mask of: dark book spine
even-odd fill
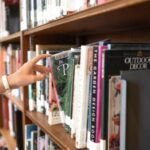
[[[24,149],[23,140],[23,131],[22,116],[22,112],[16,109],[15,112],[15,119],[16,123],[15,121],[16,125],[16,141],[17,147],[19,150],[23,150]]]
[[[98,47],[94,47],[93,50],[93,63],[92,78],[92,91],[91,98],[92,96],[91,101],[91,128],[90,137],[91,141],[96,142],[96,120],[97,104],[97,86],[98,82],[97,84],[98,76]]]

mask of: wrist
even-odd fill
[[[15,79],[13,78],[13,74],[11,74],[7,76],[8,84],[9,82],[10,89],[12,89],[16,88],[15,83]]]

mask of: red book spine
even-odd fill
[[[3,118],[3,128],[8,129],[9,127],[9,118],[8,105],[8,101],[3,95],[2,100],[2,106],[3,116],[2,114]]]

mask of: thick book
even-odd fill
[[[150,135],[150,120],[148,119],[148,115],[150,112],[150,91],[149,93],[150,85],[150,70],[139,70],[135,71],[122,71],[121,74],[121,78],[126,81],[126,88],[121,92],[126,92],[123,94],[127,95],[122,99],[122,104],[126,104],[125,108],[124,110],[124,105],[120,105],[122,106],[121,111],[121,131],[125,131],[125,138],[122,138],[122,135],[121,138],[121,148],[123,150],[148,150],[150,147],[150,141],[149,143]]]
[[[71,51],[65,51],[58,54],[53,55],[51,58],[52,74],[54,81],[54,87],[56,87],[56,91],[57,93],[56,98],[58,97],[59,104],[61,111],[60,111],[62,122],[63,123],[65,123],[65,126],[68,131],[70,131],[71,120],[72,110],[72,102],[73,88],[74,66],[75,60],[74,56],[79,53],[74,51],[74,52],[70,50]]]
[[[80,80],[79,83],[78,94],[79,92],[78,98],[80,101],[77,105],[78,118],[76,119],[78,120],[77,123],[76,140],[75,143],[76,148],[85,148],[87,143],[86,138],[87,140],[87,127],[88,109],[88,104],[89,86],[89,78],[90,78],[88,70],[90,64],[89,61],[90,56],[89,54],[92,49],[92,47],[90,46],[83,46],[85,45],[81,46],[81,50],[80,65],[80,71],[79,76]]]
[[[132,50],[109,50],[104,51],[104,72],[103,85],[103,89],[104,91],[102,95],[102,109],[101,114],[102,112],[101,119],[101,138],[102,140],[106,140],[108,137],[107,138],[108,132],[107,133],[108,126],[108,103],[109,95],[108,91],[109,87],[108,86],[109,78],[114,75],[119,75],[121,70],[138,70],[142,69],[143,70],[148,70],[146,69],[150,68],[150,60],[149,62],[150,56],[150,50],[145,50],[141,48],[140,49],[139,51],[138,49]]]

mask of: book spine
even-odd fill
[[[102,59],[102,54],[105,48],[105,46],[101,45],[99,46],[98,47],[98,74],[97,78],[98,76],[97,83],[97,103],[96,108],[97,106],[96,111],[96,142],[100,142],[100,138],[101,126],[101,107],[102,91],[102,61],[103,57]]]
[[[78,115],[75,115],[78,113],[77,109],[78,103],[80,103],[79,99],[78,98],[79,92],[78,94],[79,89],[78,91],[80,79],[79,80],[80,66],[78,63],[76,66],[75,64],[74,79],[74,85],[73,100],[73,108],[72,121],[71,136],[73,138],[75,138],[76,135],[77,125],[78,120],[77,119]]]
[[[21,28],[20,26],[21,30],[26,30],[28,28],[27,17],[28,16],[27,13],[28,9],[27,8],[27,0],[22,0],[20,1],[21,5],[20,3],[20,8],[21,12],[20,10],[21,14],[20,12],[21,16],[20,19],[21,17],[21,24],[20,22]]]
[[[127,96],[126,98],[127,90],[127,84],[126,80],[121,80],[121,105],[120,120],[120,149],[122,150],[126,150],[126,119],[127,107],[126,109],[127,105]]]
[[[85,148],[87,143],[86,144],[87,134],[87,118],[88,102],[88,90],[89,85],[88,72],[88,67],[87,69],[88,64],[88,60],[89,46],[81,46],[81,51],[80,68],[80,78],[79,89],[79,93],[78,98],[80,99],[80,103],[78,103],[78,112],[79,120],[77,124],[76,142],[76,148]]]
[[[28,85],[28,92],[29,96],[28,94],[29,98],[29,111],[33,111],[36,110],[36,88],[35,90],[36,86],[34,82],[33,84]],[[27,56],[28,61],[32,59],[32,58],[36,56],[36,55],[35,51],[28,51]]]
[[[98,47],[94,47],[93,50],[93,64],[92,79],[92,92],[91,97],[92,95],[91,102],[91,132],[90,139],[92,142],[96,142],[96,121],[97,115],[96,117],[97,113],[96,115],[97,109],[97,93],[99,92],[97,88],[98,84]]]

